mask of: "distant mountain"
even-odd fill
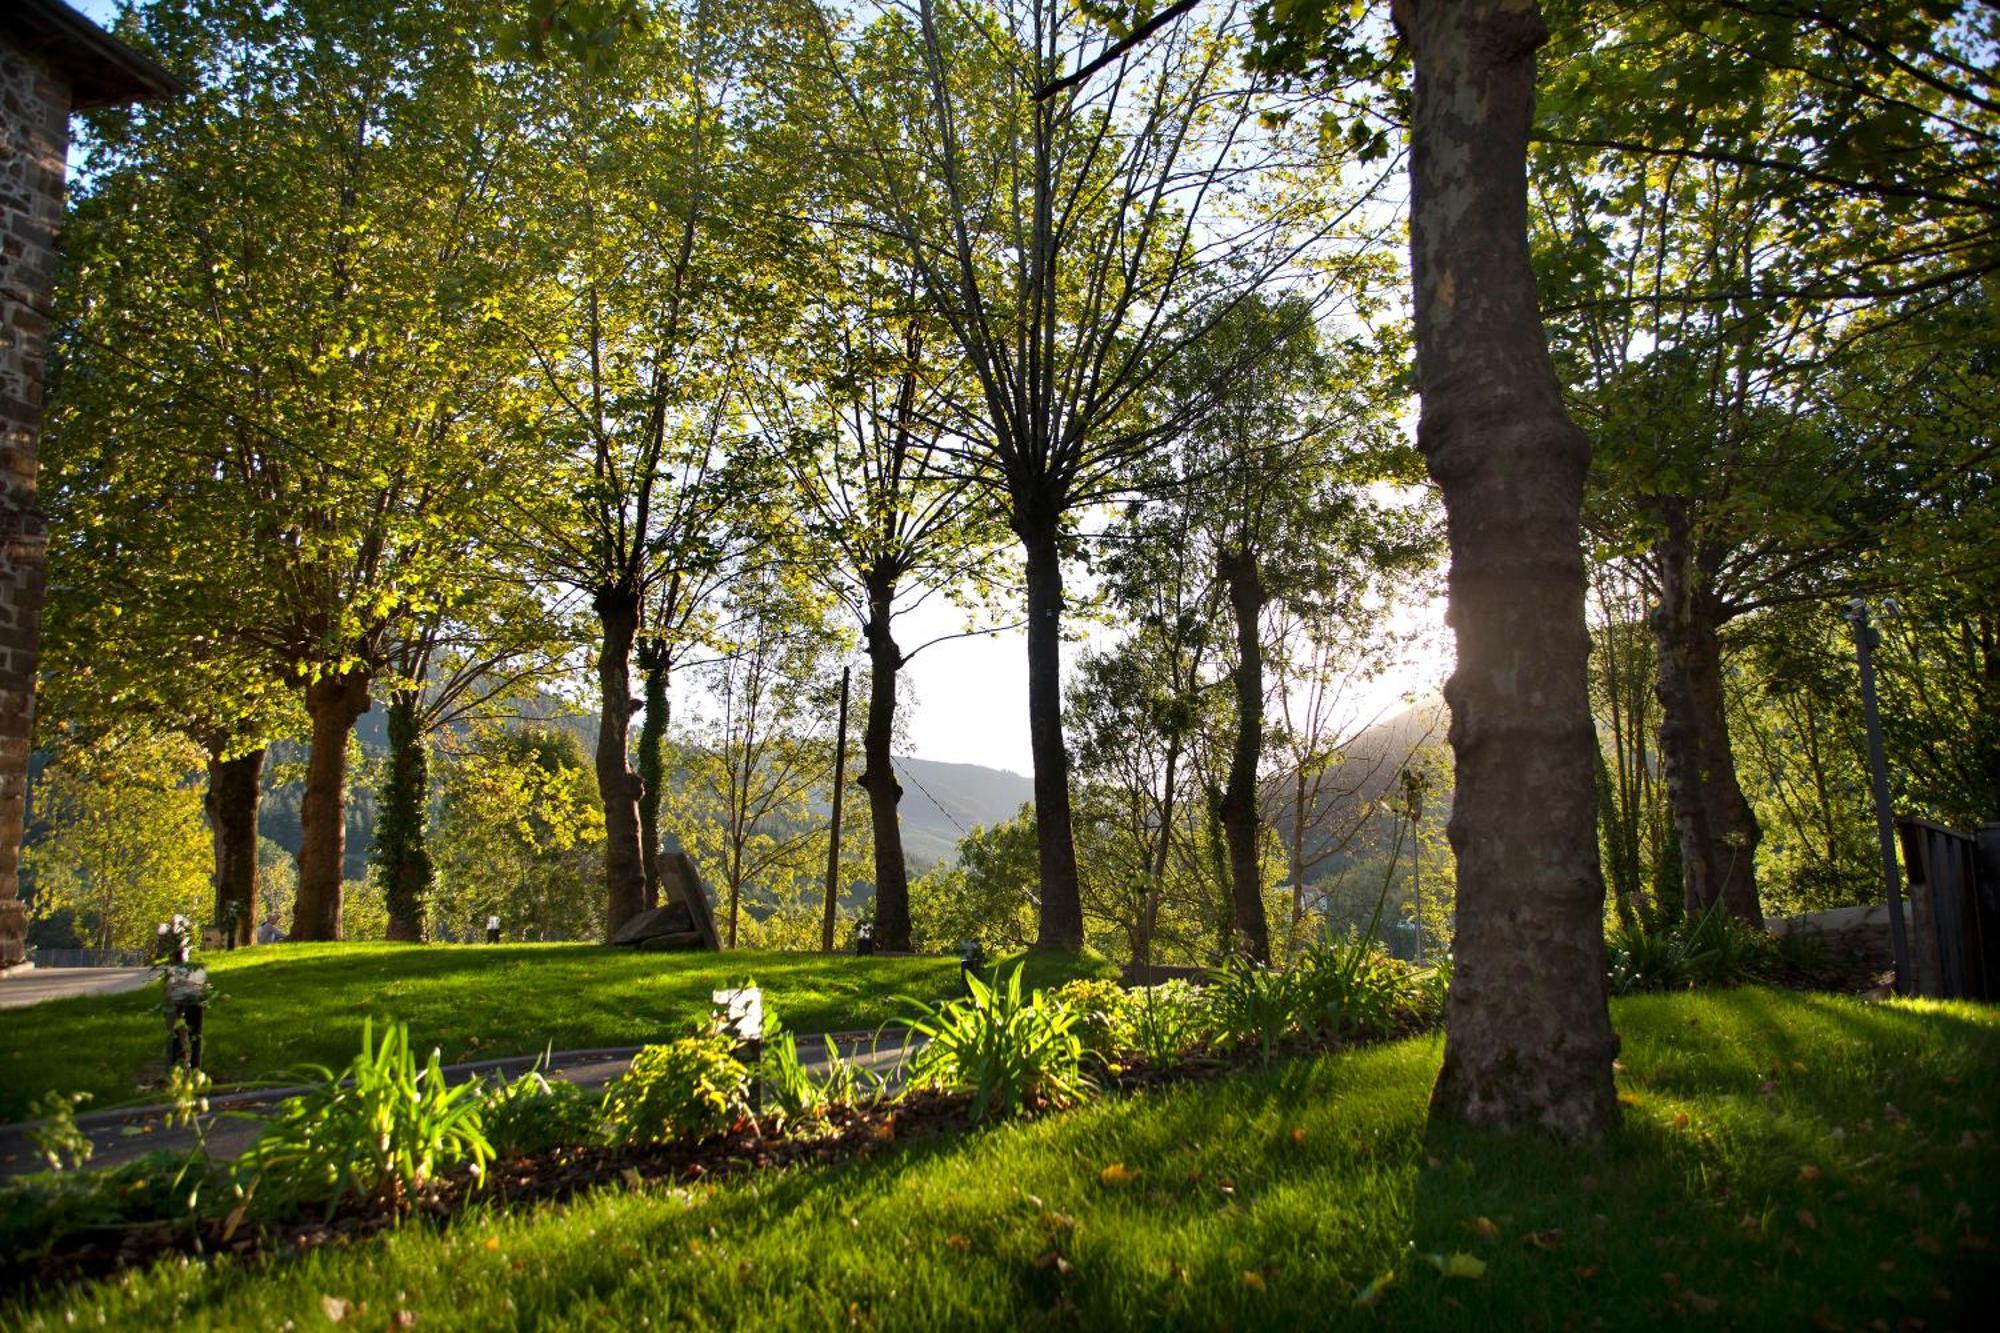
[[[896,772],[904,790],[900,810],[905,850],[913,871],[919,872],[953,856],[959,839],[976,826],[990,826],[1011,820],[1032,796],[1032,779],[1015,772],[973,764],[944,762],[901,756],[895,759]]]

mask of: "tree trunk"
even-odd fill
[[[630,689],[630,659],[638,627],[639,597],[632,589],[613,587],[600,589],[595,599],[602,639],[598,664],[600,695],[600,726],[594,762],[607,827],[604,860],[607,897],[607,939],[644,908],[647,894],[639,814],[640,782],[627,760],[633,702]]]
[[[1754,874],[1754,854],[1762,832],[1738,782],[1728,729],[1719,634],[1723,611],[1716,596],[1704,585],[1690,546],[1685,510],[1677,509],[1669,513],[1667,536],[1656,544],[1654,556],[1662,596],[1652,616],[1658,662],[1657,695],[1661,705],[1660,752],[1680,847],[1684,900],[1689,917],[1699,917],[1718,903],[1737,920],[1761,927],[1763,920]]]
[[[638,657],[644,680],[644,716],[638,742],[638,776],[640,784],[638,811],[642,871],[645,885],[644,906],[649,911],[660,904],[660,814],[665,788],[664,740],[669,719],[670,661],[662,645],[641,646]]]
[[[1237,717],[1231,760],[1220,808],[1230,867],[1233,917],[1238,949],[1262,964],[1270,961],[1269,932],[1262,895],[1262,876],[1258,845],[1258,773],[1262,750],[1264,689],[1261,631],[1265,595],[1255,554],[1245,549],[1224,553],[1217,569],[1226,584],[1236,624],[1238,658],[1233,677]]]
[[[426,913],[435,875],[427,843],[427,825],[429,809],[428,744],[421,712],[421,695],[415,690],[396,690],[391,697],[388,713],[389,772],[380,797],[374,848],[376,864],[383,878],[387,919],[386,937],[391,941],[423,942],[426,932]]]
[[[341,938],[342,895],[345,882],[347,745],[356,722],[370,708],[370,677],[365,671],[355,670],[336,676],[321,676],[307,686],[305,701],[311,725],[311,740],[301,811],[302,834],[294,922],[290,937],[294,941],[333,941]]]
[[[1030,744],[1034,767],[1033,790],[1037,824],[1040,909],[1036,946],[1076,952],[1084,945],[1084,929],[1072,828],[1067,752],[1061,715],[1060,638],[1063,595],[1062,571],[1053,520],[1044,525],[1029,525],[1020,531],[1026,549],[1027,633]]]
[[[898,675],[903,662],[891,625],[896,584],[892,579],[877,577],[869,582],[869,619],[863,630],[870,659],[870,692],[868,713],[862,740],[862,771],[856,782],[868,793],[875,876],[875,930],[878,949],[905,953],[912,948],[908,875],[898,811],[902,789],[895,776],[892,751]]]
[[[1445,501],[1450,545],[1449,618],[1456,635],[1457,665],[1447,684],[1457,797],[1448,832],[1458,863],[1457,958],[1448,1007],[1446,1044],[1431,1110],[1443,1118],[1498,1128],[1542,1128],[1572,1140],[1600,1139],[1618,1120],[1611,1066],[1618,1044],[1609,1022],[1587,673],[1588,645],[1579,515],[1589,458],[1588,440],[1566,416],[1541,325],[1527,243],[1526,147],[1533,107],[1535,53],[1548,34],[1534,0],[1398,0],[1393,10],[1416,62],[1412,130],[1412,258],[1420,415],[1419,446]]]
[[[258,821],[262,771],[267,752],[263,747],[226,759],[221,748],[211,745],[207,764],[208,784],[203,806],[210,826],[214,860],[215,926],[228,934],[236,947],[253,943],[258,903]]]

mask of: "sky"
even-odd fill
[[[1021,630],[937,642],[916,655],[904,671],[910,687],[906,712],[909,753],[924,759],[979,764],[1025,774],[1033,771],[1027,729],[1026,647]],[[1399,615],[1399,627],[1421,629],[1427,642],[1403,669],[1384,677],[1369,695],[1356,701],[1359,715],[1388,715],[1402,698],[1434,692],[1449,669],[1448,651],[1444,646],[1442,601],[1413,607]],[[963,630],[962,614],[942,598],[934,598],[897,621],[896,636],[905,649]],[[1065,672],[1088,646],[1102,647],[1114,642],[1120,631],[1114,626],[1093,626],[1083,642],[1064,645]],[[116,16],[119,0],[69,0],[71,4],[102,25]],[[857,655],[855,666],[865,668],[865,657]]]

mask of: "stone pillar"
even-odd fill
[[[23,961],[26,917],[18,897],[18,857],[23,830],[47,544],[47,522],[37,503],[36,486],[51,299],[57,265],[55,242],[62,213],[70,104],[69,84],[40,60],[10,44],[0,45],[0,970]]]

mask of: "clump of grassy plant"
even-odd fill
[[[1354,933],[1344,937],[1325,936],[1307,945],[1293,965],[1300,1024],[1339,1040],[1383,1039],[1416,1022],[1423,1000],[1414,968],[1389,956],[1377,941]]]
[[[1022,995],[1022,969],[1016,966],[1003,981],[987,982],[968,974],[968,996],[936,1006],[915,1001],[907,1025],[927,1042],[911,1063],[913,1081],[919,1086],[963,1089],[972,1093],[972,1117],[1008,1117],[1039,1106],[1064,1106],[1086,1097],[1094,1085],[1082,1066],[1084,1045],[1076,1030],[1078,1017],[1067,1005],[1039,990]]]
[[[310,1069],[316,1085],[305,1094],[287,1099],[238,1164],[245,1193],[266,1202],[290,1205],[325,1202],[328,1214],[349,1194],[404,1205],[443,1172],[468,1163],[478,1173],[494,1155],[483,1129],[481,1087],[477,1080],[452,1086],[446,1081],[439,1052],[433,1047],[426,1065],[418,1067],[405,1024],[388,1023],[378,1046],[370,1022],[364,1026],[361,1050],[341,1074],[321,1066]]]
[[[1213,973],[1206,997],[1208,1010],[1220,1038],[1230,1044],[1255,1046],[1262,1063],[1268,1063],[1276,1049],[1298,1026],[1301,994],[1296,973],[1275,969],[1238,956]]]
[[[1150,1064],[1164,1068],[1178,1063],[1209,1039],[1213,1026],[1212,1010],[1201,988],[1186,980],[1176,979],[1134,991],[1128,998],[1126,1014],[1135,1050]]]

